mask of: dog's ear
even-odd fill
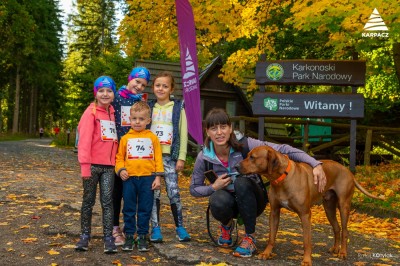
[[[275,171],[279,164],[278,157],[274,151],[269,150],[267,154],[267,158],[266,158],[268,162],[268,174],[270,175]]]

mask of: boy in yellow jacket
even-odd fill
[[[130,113],[130,118],[131,128],[128,133],[121,138],[117,155],[116,156],[116,173],[123,181],[123,194],[124,204],[123,208],[124,224],[124,229],[126,236],[126,241],[121,250],[128,251],[133,250],[134,244],[134,234],[137,233],[138,237],[138,251],[149,251],[149,246],[147,236],[149,232],[149,223],[152,210],[155,189],[160,189],[160,179],[164,174],[161,145],[156,135],[145,128],[150,122],[150,107],[144,102],[140,101],[131,106]]]

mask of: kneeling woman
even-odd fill
[[[210,196],[209,201],[211,212],[214,218],[221,223],[220,229],[221,233],[217,243],[222,246],[231,246],[233,242],[231,237],[232,229],[232,219],[237,218],[239,213],[243,220],[245,229],[245,235],[236,249],[233,254],[238,257],[250,257],[256,251],[255,238],[255,231],[256,219],[264,210],[268,201],[267,195],[262,183],[255,178],[240,177],[236,178],[233,186],[229,186],[231,183],[231,178],[227,174],[235,172],[234,166],[244,159],[242,154],[243,144],[235,137],[229,115],[222,109],[217,109],[213,108],[207,115],[205,119],[205,124],[207,136],[205,140],[205,146],[201,152],[197,156],[191,180],[190,191],[191,195],[197,197],[203,197]],[[246,138],[248,149],[250,150],[258,146],[262,146],[267,145],[280,152],[288,155],[289,158],[295,161],[307,163],[313,167],[314,181],[320,192],[324,189],[326,182],[326,178],[321,163],[302,151],[285,144],[277,144],[266,142],[251,138]],[[210,185],[206,185],[204,172],[207,170],[213,170],[219,177]]]

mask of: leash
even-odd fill
[[[217,246],[221,246],[217,243],[219,242],[216,240],[211,232],[210,219],[210,205],[208,205],[206,213],[206,217],[207,229],[208,234],[213,243]],[[231,246],[235,246],[237,244],[238,238],[238,228],[236,219],[233,219],[232,224],[232,231],[235,231],[236,229],[236,236],[235,240],[232,244]]]

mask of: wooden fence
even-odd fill
[[[349,139],[350,141],[350,124],[338,123],[332,123],[301,119],[277,118],[265,118],[265,140],[281,143],[287,143],[296,146],[309,153],[314,154],[320,154],[331,155],[331,159],[335,159],[332,155],[339,150],[350,146]],[[357,125],[357,149],[363,156],[363,161],[365,165],[371,164],[371,154],[372,146],[379,146],[391,154],[385,158],[390,158],[394,155],[400,157],[400,128],[384,127]],[[234,127],[247,135],[251,136],[258,137],[257,131],[252,131],[251,128],[258,128],[258,118],[254,117],[249,117],[239,116],[237,117],[232,117],[232,122],[234,123]],[[328,126],[334,129],[338,129],[344,133],[336,134],[316,136],[309,136],[309,125],[322,126]],[[285,134],[286,124],[297,125],[301,125],[304,127],[303,136],[292,136]],[[279,135],[279,130],[271,131],[271,126],[279,125],[282,129]],[[318,138],[321,140],[311,142],[308,140]],[[331,141],[323,141],[329,139]],[[383,158],[386,156],[380,156]]]

